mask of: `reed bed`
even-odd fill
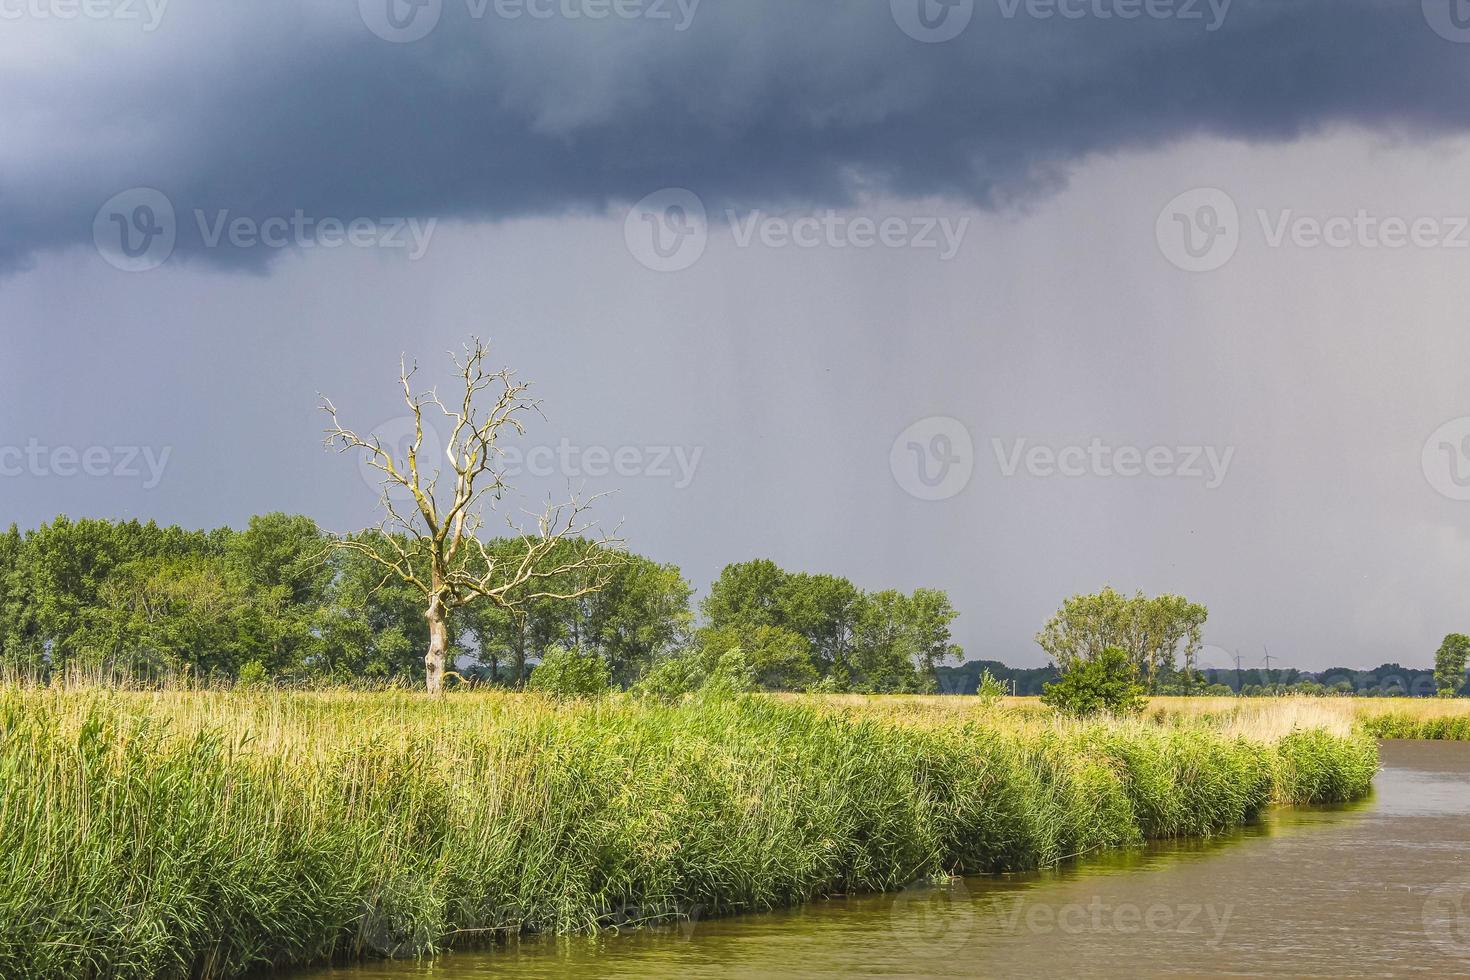
[[[1342,802],[1366,794],[1377,764],[1373,742],[1360,733],[1300,725],[1268,736],[1199,719],[1062,722],[1023,706],[931,705],[918,698],[882,700],[734,698],[665,705],[614,697],[591,703],[560,703],[529,696],[467,693],[435,703],[410,693],[153,692],[0,688],[0,977],[217,978],[336,959],[422,954],[526,931],[570,931],[785,907],[826,895],[898,888],[924,877],[1023,870],[1154,838],[1209,835],[1252,820],[1270,803]]]

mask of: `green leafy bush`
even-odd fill
[[[239,687],[246,688],[255,688],[264,687],[269,681],[267,670],[259,660],[253,659],[244,664],[240,669],[236,682]]]
[[[636,696],[666,702],[673,702],[696,691],[702,684],[705,676],[698,663],[693,657],[681,653],[668,656],[656,662],[648,671],[629,691]]]
[[[611,673],[605,660],[593,653],[552,646],[543,656],[541,663],[532,672],[528,686],[532,690],[562,698],[583,697],[596,697],[607,693],[611,685]]]
[[[1138,679],[1137,666],[1121,647],[1106,647],[1093,659],[1076,661],[1063,675],[1060,681],[1045,686],[1041,701],[1066,715],[1089,716],[1104,712],[1116,715],[1137,714],[1145,705],[1144,690]]]
[[[988,669],[983,672],[978,681],[976,694],[980,701],[987,706],[997,705],[1007,692],[1007,686],[993,676]]]

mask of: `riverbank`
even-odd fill
[[[593,936],[527,936],[486,951],[461,951],[429,962],[372,963],[304,972],[304,980],[576,980],[590,976],[631,980],[675,980],[711,974],[765,980],[808,980],[813,977],[926,977],[1037,980],[1079,975],[1104,980],[1156,977],[1271,976],[1331,977],[1464,976],[1470,951],[1460,912],[1466,883],[1459,871],[1470,857],[1470,745],[1442,741],[1393,741],[1380,746],[1381,766],[1370,799],[1340,807],[1271,808],[1255,824],[1202,841],[1186,838],[1108,852],[1033,873],[971,877],[879,895],[852,896],[807,904],[798,909]]]
[[[780,908],[826,895],[897,889],[924,878],[1028,869],[1149,839],[1209,835],[1252,820],[1270,803],[1341,802],[1367,793],[1376,764],[1375,745],[1361,733],[1295,726],[1285,732],[1232,730],[1205,720],[1068,722],[971,703],[952,717],[820,700],[735,699],[662,706],[623,699],[567,704],[507,695],[471,694],[433,703],[413,694],[141,692],[7,690],[0,697],[0,910],[0,976],[230,977],[257,967],[412,953],[478,943],[520,931],[583,931],[605,926]]]

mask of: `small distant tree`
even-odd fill
[[[385,581],[395,579],[413,588],[424,603],[429,639],[424,661],[427,691],[443,693],[451,613],[476,600],[486,600],[518,617],[529,603],[546,598],[573,599],[602,589],[620,558],[610,537],[588,542],[586,547],[566,548],[563,544],[580,538],[594,526],[584,521],[586,505],[576,499],[547,507],[529,532],[508,521],[515,536],[494,549],[479,537],[486,505],[492,509],[510,489],[505,480],[503,437],[523,434],[525,417],[539,413],[539,402],[529,396],[529,384],[516,380],[509,370],[490,371],[486,365],[487,347],[473,338],[461,357],[453,357],[461,389],[447,406],[434,389],[415,393],[412,380],[418,368],[401,363],[400,384],[415,433],[401,459],[376,436],[363,437],[339,424],[336,405],[324,398],[322,407],[332,420],[325,439],[329,448],[360,453],[367,464],[382,473],[381,503],[388,515],[377,528],[335,541],[336,547],[360,553],[383,569]],[[425,458],[425,435],[436,411],[447,433],[441,462]],[[394,490],[405,492],[412,506],[395,503]],[[441,464],[446,464],[447,486],[440,486]]]
[[[264,665],[258,660],[250,660],[241,666],[236,679],[236,686],[243,689],[253,689],[265,687],[269,682],[268,672]]]
[[[1467,656],[1470,656],[1470,638],[1463,634],[1453,633],[1446,636],[1436,654],[1435,661],[1435,679],[1437,692],[1440,697],[1456,697],[1466,681]]]
[[[1045,686],[1041,699],[1043,703],[1063,713],[1076,716],[1088,716],[1103,712],[1119,715],[1137,714],[1145,706],[1144,689],[1139,682],[1137,666],[1125,649],[1115,646],[1105,648],[1089,659],[1074,661],[1070,667],[1064,670],[1060,681]]]
[[[982,704],[987,707],[991,707],[999,703],[1007,693],[1007,687],[986,668],[978,679],[976,694]]]

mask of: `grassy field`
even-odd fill
[[[1368,792],[1377,753],[1350,710],[1313,698],[1257,702],[1161,700],[1137,721],[1061,721],[1023,698],[990,706],[960,698],[734,698],[667,706],[614,697],[595,703],[558,703],[529,696],[464,693],[437,703],[411,693],[135,692],[0,688],[0,976],[232,977],[254,968],[431,951],[524,930],[561,931],[774,908],[838,893],[898,888],[924,877],[1026,869],[1153,838],[1208,835],[1253,819],[1266,805],[1349,800]]]
[[[1300,725],[1318,727],[1334,731],[1358,730],[1376,738],[1451,740],[1470,740],[1470,699],[1390,698],[1167,698],[1155,699],[1150,709],[1161,719],[1181,718],[1190,721],[1204,721],[1222,728],[1241,730],[1266,730],[1266,726],[1282,723],[1287,718]]]
[[[1157,697],[1150,699],[1144,718],[1161,725],[1202,725],[1214,730],[1270,741],[1294,729],[1315,728],[1342,735],[1360,731],[1376,738],[1470,740],[1470,699],[1317,697],[1311,696],[1250,698],[1226,697]],[[835,695],[824,698],[827,704],[851,710],[861,710],[919,724],[940,724],[972,718],[981,710],[976,698],[941,696],[887,696]],[[1035,697],[1007,698],[991,709],[991,717],[1003,717],[1017,723],[1049,719],[1052,713]]]

